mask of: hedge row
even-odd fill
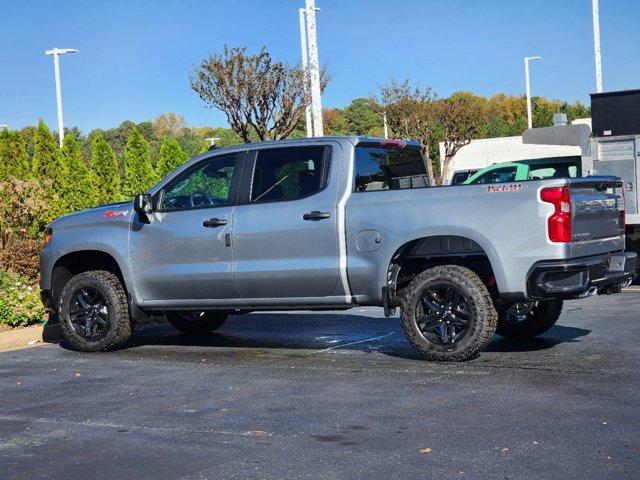
[[[37,284],[38,268],[38,254],[41,248],[41,239],[48,223],[64,213],[86,209],[101,204],[131,199],[135,194],[145,192],[161,178],[187,160],[187,156],[176,139],[162,139],[156,165],[152,165],[149,144],[135,126],[128,136],[121,167],[113,150],[101,132],[97,131],[92,136],[89,162],[84,161],[79,141],[72,132],[64,136],[63,148],[59,148],[57,140],[45,123],[40,120],[33,140],[33,155],[29,158],[25,140],[19,131],[0,131],[0,323],[14,327],[37,323],[43,316]]]

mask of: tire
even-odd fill
[[[109,271],[97,270],[81,273],[75,276],[66,284],[61,293],[58,302],[58,311],[61,329],[64,337],[72,349],[79,351],[89,352],[113,350],[124,346],[131,337],[132,325],[126,293],[118,277]]]
[[[511,339],[524,340],[531,339],[549,330],[557,321],[562,311],[563,305],[563,300],[548,300],[526,303],[504,304],[500,305],[498,309],[499,317],[497,329],[497,333],[505,338]]]
[[[207,311],[203,312],[187,311],[170,311],[166,313],[167,319],[172,326],[183,333],[192,334],[200,334],[209,333],[221,327],[224,323],[228,315],[226,313]]]
[[[475,356],[488,345],[496,329],[497,315],[492,299],[484,283],[474,272],[467,268],[453,265],[445,265],[431,268],[417,275],[403,292],[401,324],[407,340],[425,359],[436,361],[463,361]]]

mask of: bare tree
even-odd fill
[[[400,83],[393,81],[380,87],[380,99],[373,99],[378,108],[386,113],[389,127],[396,138],[420,140],[423,146],[423,154],[431,186],[436,184],[433,166],[429,158],[428,149],[430,142],[441,137],[444,142],[445,151],[438,183],[442,183],[447,178],[452,158],[463,146],[467,145],[478,132],[482,116],[482,107],[475,96],[461,91],[446,99],[437,100],[434,91],[429,87],[422,89],[418,86],[413,87],[408,79]]]
[[[435,95],[430,87],[422,89],[418,86],[412,87],[408,79],[399,83],[392,79],[388,84],[380,85],[380,98],[373,97],[373,103],[381,113],[386,114],[388,126],[395,138],[419,140],[422,144],[422,152],[429,179],[430,185],[434,185],[434,172],[428,153],[428,148],[436,121]]]
[[[249,55],[246,47],[232,47],[225,45],[223,53],[210,55],[194,71],[190,79],[191,87],[208,105],[224,112],[231,127],[246,143],[250,142],[253,133],[261,140],[271,139],[276,140],[283,139],[290,135],[310,101],[309,90],[304,88],[303,71],[297,66],[291,67],[280,61],[274,61],[263,46],[257,54]],[[322,89],[328,83],[328,76],[323,68],[321,79]]]
[[[153,130],[157,138],[161,138],[165,135],[177,136],[183,132],[188,126],[184,117],[172,112],[158,115],[151,123],[152,123]]]
[[[445,156],[442,160],[441,180],[444,181],[448,176],[451,161],[457,152],[464,146],[470,143],[471,140],[478,132],[482,116],[482,109],[480,105],[467,95],[463,94],[454,94],[447,99],[438,102],[437,109],[437,119],[443,130]]]

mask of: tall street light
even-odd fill
[[[596,93],[601,93],[603,89],[602,82],[601,50],[600,43],[599,11],[598,0],[592,0],[593,31],[594,41],[594,54],[595,62],[596,84]]]
[[[300,39],[301,43],[301,51],[303,75],[304,90],[307,97],[309,96],[309,82],[308,59],[307,39],[306,38],[306,8],[299,8]],[[307,137],[313,137],[313,125],[311,111],[311,106],[309,103],[305,109],[306,127]]]
[[[65,49],[53,48],[53,49],[45,51],[45,55],[52,55],[54,60],[54,65],[56,89],[57,115],[58,117],[58,127],[59,145],[62,147],[64,135],[63,110],[62,109],[62,98],[60,74],[59,57],[61,55],[69,53],[76,53],[79,51],[75,49]]]
[[[321,98],[320,75],[318,53],[316,23],[316,13],[315,0],[306,0],[307,39],[311,96],[311,109],[314,137],[319,137],[323,136],[322,112]]]
[[[531,97],[530,86],[529,63],[532,60],[539,60],[542,58],[539,56],[534,56],[530,57],[525,57],[524,60],[525,67],[526,89],[527,115],[528,128],[532,128],[532,120]]]

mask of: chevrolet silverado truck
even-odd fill
[[[136,321],[149,315],[164,315],[179,331],[203,335],[219,328],[230,314],[272,310],[333,310],[364,306],[382,306],[389,317],[401,309],[400,322],[410,344],[428,360],[460,361],[474,356],[488,344],[495,332],[509,338],[530,338],[549,330],[560,316],[563,300],[619,291],[634,277],[636,253],[624,253],[624,206],[617,177],[563,178],[441,188],[430,187],[419,143],[359,137],[330,137],[257,143],[213,150],[189,160],[150,190],[127,202],[67,215],[51,222],[41,257],[41,290],[45,307],[57,314],[68,345],[80,351],[103,351],[126,345]]]

